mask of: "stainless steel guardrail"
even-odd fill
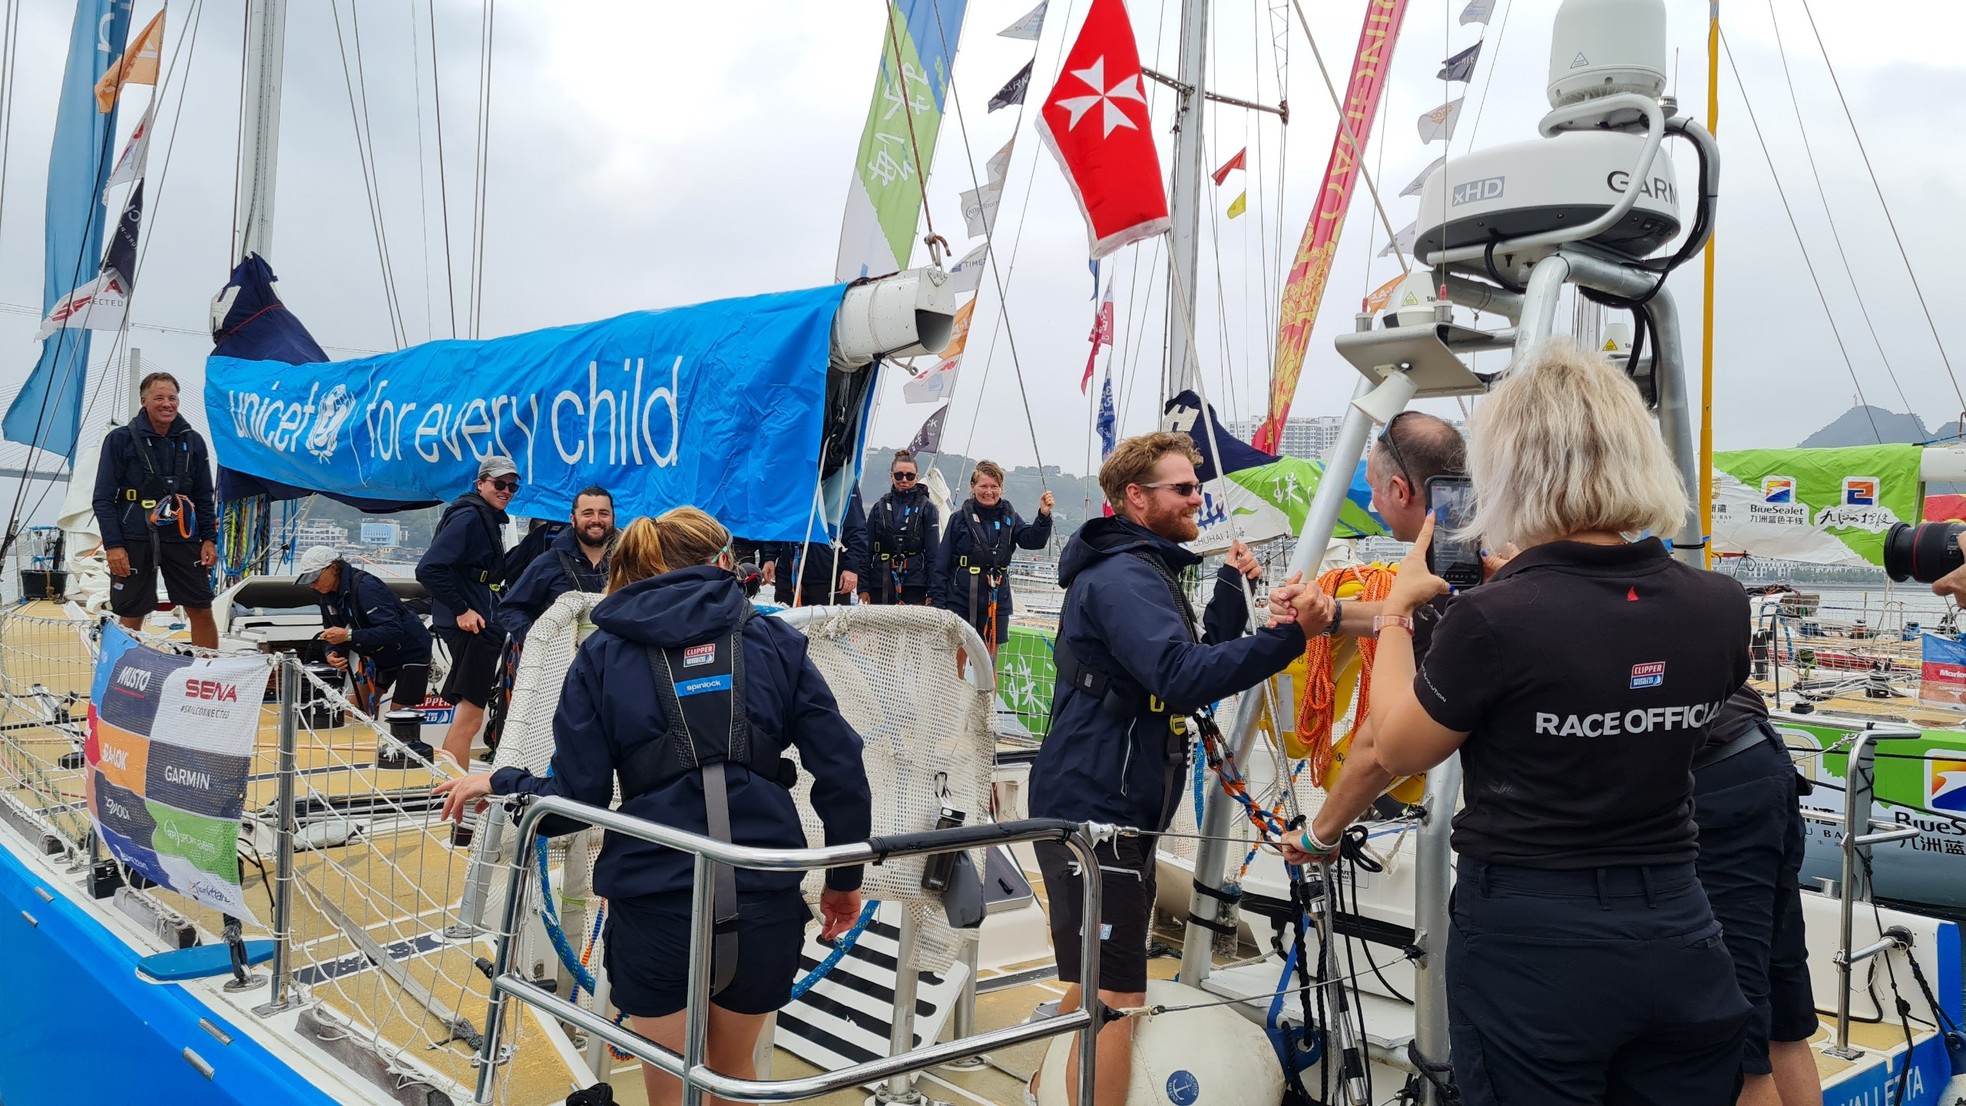
[[[1098,997],[1098,925],[1085,925],[1079,949],[1083,999],[1079,1010],[937,1044],[933,1043],[804,1078],[779,1080],[738,1079],[713,1071],[705,1063],[712,970],[714,869],[717,864],[762,871],[804,871],[883,862],[891,858],[952,852],[982,846],[1053,840],[1070,847],[1084,871],[1098,871],[1094,842],[1114,833],[1113,827],[1051,819],[1030,819],[880,837],[858,844],[782,850],[731,844],[559,797],[541,797],[526,803],[517,820],[519,855],[525,856],[542,819],[551,816],[586,823],[694,856],[691,936],[683,1052],[675,1053],[512,972],[511,955],[523,905],[523,881],[530,876],[528,865],[515,864],[510,871],[491,975],[492,993],[484,1028],[475,1101],[482,1105],[493,1101],[507,998],[532,1005],[683,1081],[683,1106],[701,1106],[705,1092],[734,1101],[763,1103],[796,1101],[977,1055],[987,1051],[1104,1025],[1106,1018]],[[1079,1043],[1079,1102],[1095,1102],[1096,1032],[1082,1033]],[[1100,917],[1100,880],[1083,880],[1083,917]]]

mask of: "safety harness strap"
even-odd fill
[[[713,909],[714,923],[712,996],[727,988],[734,977],[738,955],[738,906],[734,868],[724,864],[713,864]],[[702,774],[708,835],[717,840],[728,842],[733,841],[724,762],[717,762],[703,767]]]

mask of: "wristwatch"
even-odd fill
[[[1333,597],[1333,613],[1329,625],[1321,632],[1321,636],[1332,637],[1338,636],[1342,620],[1342,601]]]
[[[1373,622],[1373,631],[1375,636],[1384,628],[1392,626],[1399,626],[1412,633],[1414,629],[1414,619],[1408,615],[1391,615],[1381,614],[1375,616]]]

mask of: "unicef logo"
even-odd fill
[[[1199,1099],[1199,1084],[1195,1074],[1182,1068],[1169,1075],[1165,1085],[1166,1097],[1177,1106],[1192,1106]]]
[[[331,458],[339,441],[341,428],[353,411],[353,403],[345,385],[335,385],[315,406],[314,421],[304,443],[309,453],[324,462]]]

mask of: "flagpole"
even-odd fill
[[[1203,128],[1208,0],[1183,0],[1181,11],[1178,105],[1169,201],[1170,305],[1193,318],[1196,304],[1200,181],[1203,171]],[[1162,401],[1188,389],[1198,369],[1187,342],[1183,342],[1175,309],[1170,311],[1167,320],[1167,361],[1163,381]]]
[[[1716,266],[1716,235],[1709,238],[1705,248],[1702,318],[1702,382],[1699,484],[1701,531],[1705,567],[1712,567],[1713,499],[1713,397],[1714,297]],[[1710,134],[1718,134],[1719,18],[1720,0],[1709,0],[1707,111],[1706,127]]]

